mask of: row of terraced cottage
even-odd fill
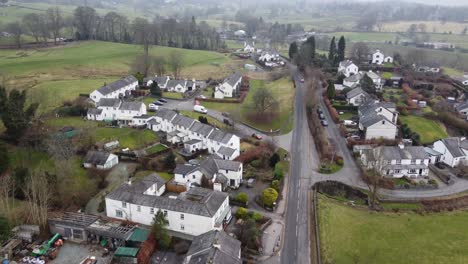
[[[157,211],[162,211],[168,221],[168,229],[176,236],[193,238],[214,230],[221,230],[231,220],[231,212],[228,193],[222,192],[228,188],[238,188],[242,182],[243,164],[234,160],[240,153],[240,137],[190,118],[168,109],[160,108],[154,116],[146,115],[146,105],[142,102],[126,101],[121,99],[137,86],[137,82],[132,77],[128,77],[106,86],[92,93],[91,97],[97,93],[101,94],[95,108],[89,109],[87,116],[88,120],[103,121],[117,121],[121,124],[133,126],[145,126],[152,131],[165,133],[167,142],[175,144],[184,144],[183,150],[189,154],[204,150],[211,155],[198,165],[194,166],[188,164],[178,165],[174,171],[176,183],[185,185],[188,190],[182,193],[173,193],[166,190],[166,183],[158,174],[152,174],[137,183],[130,180],[108,194],[105,199],[107,216],[150,226]],[[212,189],[200,188],[202,178],[206,178],[212,184]]]

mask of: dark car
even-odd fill
[[[321,108],[319,106],[317,109],[317,113],[319,114],[323,114],[323,112]]]
[[[325,127],[328,126],[328,122],[325,120],[321,120],[322,127],[323,126]]]
[[[165,100],[167,99],[161,98],[157,101],[159,101],[163,103],[167,103],[169,101]]]
[[[155,101],[154,104],[159,106],[163,106],[164,104],[163,103],[159,101]]]

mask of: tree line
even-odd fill
[[[78,40],[98,40],[124,43],[145,44],[157,45],[190,49],[211,50],[216,50],[225,47],[225,43],[220,38],[217,32],[204,21],[197,23],[195,17],[188,19],[178,20],[171,18],[163,18],[158,16],[151,20],[144,18],[136,18],[131,21],[125,16],[116,12],[109,12],[104,15],[99,15],[93,7],[81,6],[76,8],[71,16],[65,16],[63,11],[58,8],[49,8],[43,14],[35,13],[31,13],[24,15],[21,21],[13,22],[6,25],[4,29],[12,35],[18,48],[22,46],[22,37],[27,34],[32,36],[37,43],[47,44],[51,37],[56,43],[65,32],[69,32],[67,37]]]
[[[346,43],[344,36],[341,36],[337,42],[335,37],[332,38],[329,45],[328,54],[318,54],[316,50],[316,40],[315,36],[310,36],[306,41],[299,45],[297,42],[291,42],[289,49],[288,54],[291,60],[299,66],[303,68],[307,66],[316,66],[326,68],[337,67],[339,63],[345,59]]]

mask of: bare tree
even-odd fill
[[[262,114],[268,111],[272,111],[278,106],[278,102],[277,101],[274,97],[270,90],[269,90],[263,86],[258,88],[255,92],[253,96],[253,105],[254,109],[258,111],[258,113]]]
[[[153,32],[151,24],[149,23],[147,19],[136,18],[133,23],[133,28],[135,36],[135,41],[143,46],[143,51],[144,51],[142,59],[143,71],[140,72],[145,76],[147,76],[150,68],[151,61],[150,57],[149,52],[153,38]]]
[[[28,222],[39,225],[42,228],[46,227],[47,223],[48,210],[50,209],[50,201],[52,197],[51,193],[51,189],[49,187],[49,179],[47,173],[41,169],[37,169],[31,173],[31,175],[26,179],[26,184],[24,188],[24,192],[26,196],[27,203],[26,204],[28,211]],[[44,166],[40,166],[41,168]]]
[[[155,73],[159,76],[161,76],[165,74],[166,72],[166,66],[167,62],[165,58],[166,57],[158,56],[153,59],[153,68]]]
[[[60,134],[54,134],[50,135],[47,141],[47,148],[48,152],[54,159],[59,160],[65,159],[65,160],[69,159],[73,157],[76,151],[76,148],[72,141],[68,138],[62,133],[58,133]]]
[[[15,42],[16,46],[19,48],[21,48],[22,40],[22,35],[24,34],[24,30],[22,25],[18,22],[13,22],[8,24],[7,23],[6,29],[9,33],[13,35]]]
[[[4,214],[7,218],[8,220],[12,221],[14,217],[13,218],[11,207],[11,202],[14,201],[14,197],[15,183],[13,177],[9,174],[7,173],[1,177],[0,178],[0,208],[1,208],[0,212]]]
[[[23,24],[28,33],[30,33],[35,39],[37,43],[39,43],[45,26],[45,21],[44,17],[38,14],[34,13],[31,13],[24,15],[22,19]]]
[[[364,180],[366,183],[368,187],[369,191],[369,206],[373,208],[378,205],[378,191],[380,188],[381,182],[381,178],[378,174],[376,170],[374,169],[375,170],[368,171],[363,173]]]
[[[64,22],[61,10],[57,7],[47,9],[46,13],[47,15],[47,24],[52,36],[54,38],[54,42],[55,46],[57,44],[57,40],[60,36],[60,32],[61,30],[64,26]]]
[[[169,67],[173,74],[175,79],[179,78],[181,70],[183,63],[183,57],[181,53],[176,51],[174,51],[170,53],[169,57],[169,61],[168,63]]]
[[[353,45],[351,53],[352,54],[352,58],[360,65],[367,61],[369,53],[370,53],[369,48],[365,43],[361,42],[358,42]]]

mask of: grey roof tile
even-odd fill
[[[106,162],[109,157],[110,154],[106,152],[94,151],[88,151],[87,154],[84,159],[84,163],[92,164],[96,166],[97,165],[105,165]]]
[[[224,231],[214,230],[198,236],[194,238],[187,254],[186,260],[188,264],[241,264],[242,262],[240,257],[241,247],[241,242],[225,233]]]
[[[119,80],[103,86],[96,91],[98,91],[102,94],[105,95],[109,94],[118,90],[133,83],[138,82],[138,80],[133,76],[128,76]]]

